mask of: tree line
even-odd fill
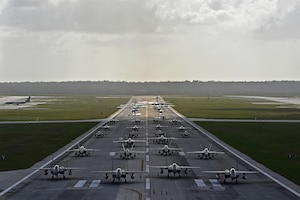
[[[66,82],[6,82],[0,83],[0,95],[78,95],[101,95],[99,96],[108,95],[176,95],[209,96],[232,95],[254,95],[289,96],[298,96],[300,93],[300,81],[275,81],[253,82],[228,82],[210,81],[206,82],[200,81],[183,81],[147,82],[128,82],[122,81],[118,82],[106,81],[70,81]]]

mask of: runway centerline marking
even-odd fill
[[[150,190],[150,178],[146,178],[146,190]]]

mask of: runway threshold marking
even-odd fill
[[[213,187],[218,188],[219,186],[219,188],[223,186],[217,181],[219,180],[216,179],[209,179],[209,181],[212,185]]]
[[[198,187],[206,187],[206,185],[202,179],[194,179],[194,180]]]
[[[146,172],[150,173],[148,172],[150,172],[149,167],[148,163],[147,165],[146,163]]]
[[[93,180],[91,184],[89,186],[90,188],[94,188],[98,187],[101,182],[101,180]]]
[[[146,161],[149,162],[149,155],[146,155]]]
[[[84,186],[87,181],[85,180],[79,180],[74,187],[75,188],[80,188]]]

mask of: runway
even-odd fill
[[[87,157],[78,157],[71,153],[66,153],[48,166],[59,164],[63,166],[81,168],[80,170],[72,170],[72,175],[66,174],[64,180],[62,176],[52,179],[50,174],[44,176],[44,170],[40,170],[1,196],[0,199],[98,199],[144,199],[148,200],[155,199],[201,199],[205,200],[218,199],[234,199],[247,200],[275,199],[286,200],[299,198],[263,174],[248,174],[246,181],[240,178],[238,183],[228,180],[225,184],[222,179],[216,179],[215,174],[206,174],[201,172],[208,170],[223,170],[227,168],[236,167],[241,170],[256,170],[251,166],[246,164],[220,145],[181,118],[168,107],[164,107],[161,115],[150,104],[137,110],[134,116],[130,108],[126,108],[114,116],[115,122],[111,122],[108,130],[103,130],[103,123],[99,123],[91,132],[85,133],[86,139],[80,144],[90,148],[101,149],[101,152],[93,152]],[[147,152],[143,154],[139,154],[133,159],[124,159],[119,156],[111,156],[110,152],[122,151],[122,146],[114,141],[127,137],[134,125],[139,126],[139,136],[133,139],[148,140],[144,143],[136,144],[133,149]],[[151,149],[163,146],[149,139],[155,136],[157,123],[162,124],[162,131],[169,137],[178,138],[169,145],[172,147],[176,147],[184,149],[166,157]],[[134,174],[134,180],[128,175],[126,184],[124,180],[113,182],[112,176],[105,180],[105,174],[94,172],[111,170],[119,167],[126,170],[145,171],[145,174]],[[165,170],[161,175],[160,169],[151,168],[151,166],[169,165],[174,162],[186,166],[196,166],[202,168],[189,170],[186,175],[183,171],[180,176],[171,174],[169,178]],[[201,145],[209,147],[211,143],[213,150],[224,151],[225,155],[218,155],[211,159],[201,159],[196,156],[185,152],[200,150]],[[154,101],[152,97],[134,97],[129,101],[136,102]],[[179,125],[184,125],[189,133],[190,137],[183,137],[178,129]],[[96,137],[95,133],[99,130],[104,133],[103,137]],[[178,119],[177,123],[172,122],[171,119]],[[69,144],[70,148],[77,144]],[[141,122],[135,122],[137,118]]]

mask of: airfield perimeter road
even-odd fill
[[[101,152],[92,152],[89,157],[77,157],[72,153],[66,153],[54,162],[64,166],[85,168],[82,170],[73,170],[73,174],[70,177],[66,172],[66,180],[60,176],[52,181],[50,173],[45,177],[43,170],[37,172],[1,196],[0,199],[29,199],[33,200],[52,199],[70,199],[74,200],[81,199],[144,199],[148,200],[153,199],[170,199],[174,200],[191,199],[199,199],[208,200],[215,199],[230,200],[235,199],[244,200],[278,199],[283,200],[299,198],[269,178],[262,174],[250,174],[246,180],[239,179],[239,183],[231,182],[223,183],[223,179],[217,180],[214,174],[205,174],[201,171],[210,170],[224,170],[225,168],[236,167],[238,162],[239,170],[254,170],[254,169],[232,155],[226,150],[203,134],[200,130],[190,126],[187,122],[179,118],[170,108],[164,107],[164,114],[165,118],[158,122],[163,126],[162,131],[166,133],[168,137],[180,138],[171,144],[172,147],[176,147],[183,148],[183,151],[170,156],[160,156],[157,151],[152,151],[151,148],[159,147],[162,145],[156,144],[149,140],[147,143],[138,144],[133,148],[136,150],[147,151],[146,155],[142,154],[133,159],[123,159],[118,156],[110,156],[109,152],[119,151],[122,149],[120,144],[111,142],[120,138],[124,138],[131,131],[130,127],[134,125],[130,109],[125,109],[115,117],[116,122],[112,124],[110,130],[100,130],[104,132],[104,138],[98,138],[94,136],[95,130],[101,127],[96,127],[84,135],[91,135],[81,144],[89,148],[100,148]],[[149,105],[141,108],[137,112],[136,119],[141,119],[139,135],[137,139],[146,139],[154,136],[156,123],[152,120],[160,114]],[[121,182],[112,183],[112,178],[105,179],[105,174],[91,172],[115,169],[117,167],[121,167],[128,170],[142,171],[149,171],[149,173],[143,174],[135,174],[135,179],[127,178],[127,183]],[[168,179],[167,173],[160,174],[160,169],[148,168],[152,165],[169,165],[174,162],[180,165],[198,166],[202,169],[189,170],[188,174],[182,173],[180,178],[171,174]],[[213,159],[203,160],[194,155],[186,154],[186,152],[200,150],[200,143],[203,147],[212,144],[212,150],[225,151],[225,155],[218,155]],[[190,137],[182,138],[177,128],[181,124],[189,128]],[[131,101],[139,102],[142,101],[154,101],[153,97],[135,97]],[[179,120],[178,124],[173,124],[169,121],[175,117]],[[104,124],[100,122],[98,126]]]

